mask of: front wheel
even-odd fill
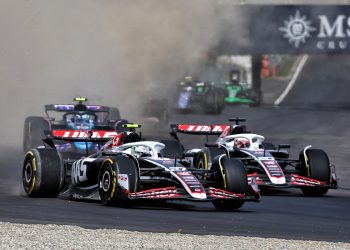
[[[118,156],[112,158],[114,159],[108,158],[102,163],[99,173],[98,182],[100,199],[103,204],[108,205],[115,205],[124,206],[129,204],[128,197],[121,197],[126,194],[138,191],[139,178],[139,174],[137,166],[133,159],[123,155]]]
[[[236,194],[245,195],[248,190],[247,176],[244,164],[240,160],[227,158],[228,157],[221,157],[221,164],[222,168],[220,168],[220,162],[213,164],[213,168],[217,170],[218,174],[217,183],[218,183],[218,187],[222,189],[230,192]],[[242,207],[245,201],[242,199],[233,200],[224,199],[220,200],[214,200],[213,204],[216,208],[226,210],[234,210]],[[220,159],[217,160],[220,161]]]
[[[329,159],[327,155],[323,150],[317,149],[308,149],[306,152],[306,159],[301,152],[301,170],[303,175],[310,178],[321,181],[326,182],[324,183],[329,184],[331,172],[330,174],[330,166]],[[305,195],[312,196],[322,196],[328,192],[328,187],[301,187],[302,191]]]
[[[59,154],[56,149],[39,148],[30,150],[26,153],[22,171],[22,180],[24,189],[27,195],[31,197],[53,197],[58,195],[63,186],[64,178],[64,169],[62,161]]]

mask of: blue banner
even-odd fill
[[[286,6],[245,6],[235,7],[235,12],[239,7],[239,11],[243,13],[242,16],[247,17],[246,27],[241,28],[246,30],[244,35],[247,42],[242,45],[235,42],[234,36],[223,36],[218,48],[221,53],[247,53],[251,54],[276,53],[292,53],[327,54],[350,53],[350,6],[344,5],[299,5],[288,5]],[[230,26],[234,27],[234,23],[223,23],[226,28],[226,32],[230,32]],[[221,10],[226,12],[228,10]],[[236,33],[237,27],[235,29]]]

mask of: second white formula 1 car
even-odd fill
[[[328,189],[337,189],[337,179],[335,171],[335,166],[330,163],[328,156],[322,149],[315,149],[311,146],[306,147],[300,151],[299,159],[290,159],[288,150],[291,146],[285,144],[276,146],[272,143],[266,142],[264,136],[252,133],[246,132],[246,127],[239,124],[241,122],[245,122],[245,119],[238,118],[230,119],[235,125],[203,125],[177,124],[171,125],[173,136],[178,139],[176,133],[181,133],[205,135],[220,135],[214,144],[207,144],[204,148],[198,149],[193,149],[189,151],[193,158],[193,166],[199,169],[211,170],[218,157],[224,156],[231,159],[235,159],[235,165],[240,166],[245,168],[249,177],[255,177],[259,187],[270,188],[280,188],[291,187],[300,188],[305,195],[314,196],[321,196],[327,193]],[[186,151],[184,155],[190,155]]]

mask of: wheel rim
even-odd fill
[[[33,178],[34,174],[33,167],[30,161],[28,161],[25,166],[23,171],[23,176],[25,187],[29,188],[31,185]]]
[[[198,164],[198,169],[204,169],[204,164],[202,159],[201,159]]]
[[[102,185],[100,185],[103,191],[106,192],[109,190],[111,182],[111,176],[109,172],[107,171],[105,171],[102,177],[101,184]]]

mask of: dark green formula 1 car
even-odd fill
[[[245,79],[241,79],[241,74],[242,74],[240,70],[231,70],[230,75],[230,81],[228,82],[222,82],[226,90],[227,95],[226,93],[225,101],[226,103],[235,104],[240,104],[252,106],[259,106],[261,102],[261,95],[262,97],[261,91],[256,91],[253,89],[246,86],[247,85]]]
[[[261,93],[255,93],[254,91],[245,89],[241,86],[234,85],[230,82],[223,82],[227,91],[227,94],[224,100],[225,100],[226,103],[235,104],[244,104],[252,106],[259,106],[261,101]]]

